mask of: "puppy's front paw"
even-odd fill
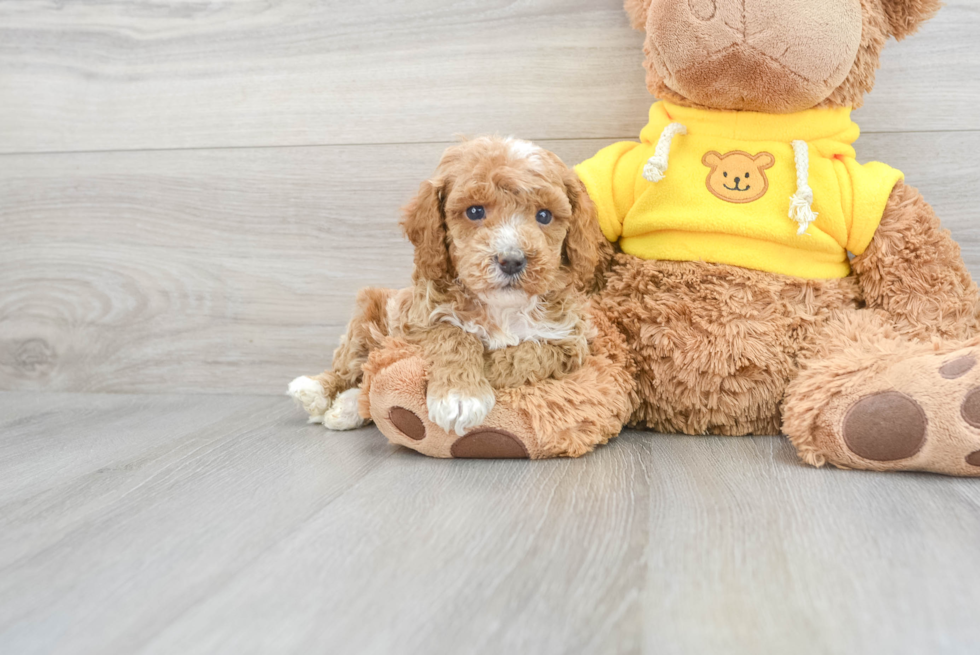
[[[331,404],[320,382],[307,376],[302,376],[292,381],[289,385],[287,393],[310,415],[309,421],[315,423],[322,423],[322,418],[329,408]]]
[[[495,397],[492,392],[484,396],[465,396],[459,393],[452,392],[443,396],[428,396],[427,403],[430,420],[447,432],[453,432],[462,437],[467,429],[483,424],[495,404]]]
[[[358,414],[358,402],[361,391],[358,387],[344,392],[338,396],[333,405],[322,417],[322,423],[327,429],[335,431],[342,431],[360,428],[368,422]]]

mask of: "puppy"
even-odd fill
[[[557,156],[526,141],[483,137],[448,148],[433,178],[423,183],[416,197],[404,210],[402,225],[416,252],[412,287],[401,290],[365,289],[358,295],[357,312],[334,355],[333,368],[317,377],[301,377],[291,383],[289,392],[316,421],[333,430],[353,429],[367,422],[357,413],[362,369],[371,351],[380,347],[387,336],[395,336],[419,345],[428,364],[427,403],[430,421],[459,435],[483,422],[495,404],[494,389],[518,386],[564,375],[579,367],[588,353],[590,333],[585,292],[593,287],[602,239],[592,203],[579,179]]]

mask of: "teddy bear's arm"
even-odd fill
[[[485,370],[487,378],[493,388],[514,388],[548,379],[560,379],[582,366],[589,353],[589,345],[583,333],[574,337],[559,341],[541,343],[526,341],[516,346],[488,352],[485,359]]]
[[[959,245],[954,241],[949,231],[942,228],[934,211],[917,189],[899,181],[891,194],[879,227],[865,252],[853,260],[852,267],[859,280],[868,308],[886,311],[900,331],[910,336],[923,339],[936,334],[944,337],[960,339],[975,334],[978,328],[978,310],[980,295],[962,258]]]

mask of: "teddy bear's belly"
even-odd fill
[[[630,422],[660,431],[693,434],[778,434],[780,426],[780,405],[787,385],[796,374],[799,358],[814,342],[821,327],[858,307],[860,296],[855,279],[805,280],[729,266],[694,262],[645,261],[622,253],[616,257],[601,296],[601,307],[624,333],[636,357],[640,404]]]

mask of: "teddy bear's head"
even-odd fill
[[[716,109],[789,113],[817,107],[859,107],[865,92],[871,91],[882,48],[889,37],[904,38],[939,9],[942,0],[626,0],[625,5],[634,27],[646,31],[645,49],[648,88],[655,96],[684,105]]]

